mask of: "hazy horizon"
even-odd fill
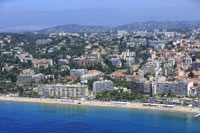
[[[36,29],[39,28],[44,28],[58,25],[75,24],[83,25],[102,26],[116,26],[130,23],[134,22],[155,21],[200,21],[200,16],[199,14],[200,10],[200,0],[162,0],[164,1],[156,0],[150,0],[152,1],[144,0],[137,1],[135,0],[103,0],[99,1],[95,0],[76,0],[72,1],[68,0],[41,0],[43,1],[37,0],[0,0],[0,13],[1,17],[0,22],[0,27],[8,28],[11,27]]]

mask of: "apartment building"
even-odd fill
[[[190,91],[191,93],[191,89],[193,85],[193,82],[179,81],[178,82],[176,81],[172,82],[152,82],[152,95],[156,95],[163,94],[167,95],[168,94],[173,94],[181,96],[189,96],[191,95]]]
[[[53,60],[51,59],[33,59],[32,62],[34,68],[38,68],[42,67],[47,68],[51,66],[53,66]]]
[[[35,90],[38,92],[39,96],[51,97],[55,97],[70,98],[84,98],[88,96],[89,95],[88,86],[86,85],[77,84],[73,85],[69,84],[63,85],[59,84],[56,84],[52,85],[45,85],[41,87],[36,88]]]
[[[104,81],[98,81],[93,83],[93,90],[94,94],[96,94],[106,91],[112,91],[114,88],[114,83],[112,81],[106,80]]]

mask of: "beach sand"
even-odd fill
[[[84,101],[74,100],[74,103],[66,102],[61,102],[60,99],[50,99],[30,98],[12,97],[0,97],[0,101],[5,101],[22,102],[29,102],[38,103],[55,104],[73,105],[86,106],[91,106],[108,107],[113,107],[126,108],[135,109],[152,110],[164,111],[171,112],[177,112],[188,113],[199,114],[200,112],[199,108],[193,108],[180,106],[173,108],[160,108],[156,107],[144,106],[143,103],[135,103],[129,102],[125,105],[113,105],[112,102],[108,102],[94,101]],[[82,104],[77,104],[80,103]]]

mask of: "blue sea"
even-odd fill
[[[99,107],[77,106],[62,105],[50,104],[28,103],[12,102],[0,102],[0,132],[5,133],[7,132],[12,133],[76,133],[200,133],[200,118],[194,118],[193,114],[176,113],[166,112],[152,111],[138,110],[117,108]]]

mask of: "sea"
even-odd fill
[[[119,108],[104,107],[84,106],[68,105],[46,104],[36,103],[14,102],[0,101],[0,133],[200,133],[200,118],[194,118],[194,114],[159,111],[140,110]]]

